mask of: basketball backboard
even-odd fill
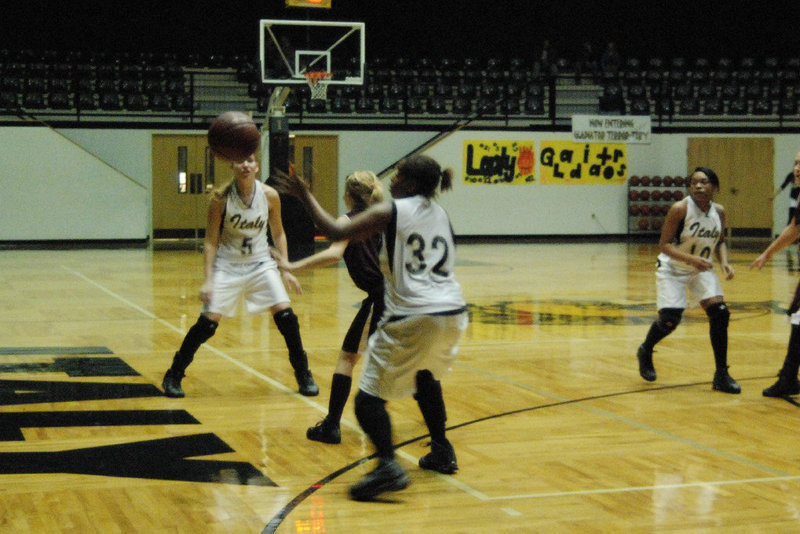
[[[260,55],[262,82],[266,84],[284,85],[308,83],[304,73],[315,71],[333,73],[327,83],[335,85],[363,85],[365,64],[365,24],[360,22],[307,21],[263,19],[260,23]]]

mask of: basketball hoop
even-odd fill
[[[313,71],[308,71],[303,73],[311,91],[311,100],[326,100],[327,92],[328,80],[333,76],[333,72]]]

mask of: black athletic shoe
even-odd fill
[[[447,441],[443,444],[435,441],[431,441],[431,452],[419,459],[419,466],[424,469],[436,471],[445,474],[454,474],[458,469],[457,461],[455,453],[451,443]]]
[[[183,398],[185,395],[181,387],[181,381],[184,375],[181,373],[177,372],[170,368],[165,374],[162,383],[162,387],[167,397],[178,398]]]
[[[330,422],[327,418],[321,421],[315,426],[308,428],[306,435],[307,439],[332,444],[337,444],[341,443],[341,434],[339,424]]]
[[[403,468],[394,460],[390,460],[380,459],[377,467],[355,484],[351,486],[349,492],[352,499],[359,501],[371,500],[381,493],[389,491],[397,491],[407,488],[410,482]]]
[[[639,365],[639,372],[641,377],[647,381],[651,382],[656,380],[656,372],[653,365],[652,358],[652,350],[647,350],[644,345],[640,345],[637,351],[637,357]]]
[[[762,391],[762,395],[766,397],[781,397],[800,394],[800,382],[796,377],[792,378],[787,378],[783,375],[779,373],[777,382],[771,386]]]
[[[741,393],[741,387],[728,373],[727,368],[725,369],[716,371],[714,376],[712,388],[715,390],[727,393],[736,394]]]
[[[295,376],[298,384],[300,393],[305,396],[317,396],[319,393],[319,389],[313,378],[310,369],[302,372],[295,372]]]

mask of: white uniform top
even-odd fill
[[[381,251],[381,269],[385,277],[385,318],[413,315],[445,313],[463,309],[466,305],[460,286],[454,277],[455,245],[449,219],[444,209],[435,202],[421,195],[393,200],[392,219],[387,228]]]
[[[266,193],[261,183],[256,181],[252,202],[249,207],[243,202],[238,193],[235,181],[232,185],[227,195],[221,234],[216,258],[232,263],[275,262],[269,252],[269,247],[267,239],[267,229],[269,218],[269,208]]]
[[[689,254],[705,258],[713,262],[715,248],[719,241],[722,229],[722,223],[715,203],[712,202],[708,212],[703,212],[692,198],[688,197],[686,201],[687,205],[687,213],[678,230],[675,246],[680,250]],[[687,272],[693,272],[697,270],[688,264],[672,258],[664,253],[660,253],[657,260],[663,265],[667,265],[678,271]]]

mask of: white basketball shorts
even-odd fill
[[[256,262],[241,264],[232,263],[224,261],[217,261],[214,268],[212,293],[209,302],[203,306],[203,312],[218,314],[228,317],[234,317],[240,297],[244,297],[247,311],[253,314],[262,312],[277,304],[291,302],[284,286],[278,269],[274,262]]]
[[[466,311],[455,315],[416,315],[389,321],[382,321],[373,335],[369,339],[366,358],[359,384],[360,389],[371,395],[387,400],[408,397],[416,392],[416,373],[421,370],[429,370],[437,380],[449,373],[457,355],[459,341],[468,324],[468,315]]]
[[[687,297],[687,291],[697,302],[714,297],[723,295],[718,276],[713,270],[699,272],[695,271],[686,272],[674,269],[668,265],[661,264],[656,270],[657,309],[670,308],[676,308],[685,309],[689,307],[689,301]]]

